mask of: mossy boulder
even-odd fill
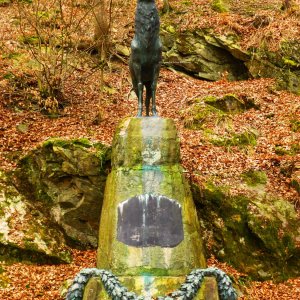
[[[244,64],[244,59],[247,60],[248,54],[239,49],[235,36],[218,36],[208,31],[200,30],[178,32],[174,30],[169,30],[174,26],[162,26],[161,31],[161,36],[164,47],[164,60],[169,64],[171,64],[178,68],[186,71],[191,74],[200,78],[214,81],[221,79],[224,73],[228,73],[228,80],[234,80],[244,79],[248,78],[248,71]]]
[[[99,143],[92,143],[84,139],[69,140],[57,139],[50,139],[31,151],[19,161],[17,170],[14,175],[16,184],[19,190],[30,200],[33,205],[61,227],[69,239],[84,245],[96,246],[100,214],[107,172],[110,162],[110,148]]]
[[[195,98],[191,103],[185,110],[181,111],[181,115],[184,120],[184,124],[186,128],[193,129],[203,129],[206,123],[213,122],[217,124],[219,121],[226,120],[227,116],[233,114],[242,113],[247,110],[252,108],[259,109],[259,106],[255,102],[255,100],[249,97],[239,97],[233,94],[226,94],[221,97],[216,97],[212,95],[207,96],[202,98]]]
[[[225,1],[223,0],[212,0],[211,3],[212,9],[216,11],[221,13],[223,12],[227,12],[229,11],[228,4],[226,0]]]
[[[214,145],[217,146],[232,147],[236,146],[239,147],[256,146],[258,134],[255,130],[248,130],[240,133],[230,132],[229,133],[229,134],[225,136],[219,137],[212,136],[209,141]]]
[[[239,42],[241,38],[236,34],[231,33],[223,34],[217,33],[208,28],[204,29],[200,29],[196,27],[182,30],[178,25],[171,23],[169,18],[162,18],[161,35],[163,46],[163,55],[165,63],[202,79],[214,81],[219,80],[226,75],[228,80],[241,80],[249,78],[276,78],[276,89],[285,89],[300,95],[300,42],[296,39],[291,40],[283,37],[282,41],[277,50],[270,50],[268,47],[268,40],[262,40],[259,46],[252,47],[246,50],[241,49]],[[237,12],[246,15],[253,15],[257,13],[257,9],[266,10],[272,9],[280,11],[281,2],[268,4],[257,1],[253,4],[249,2],[244,3],[240,2],[239,5],[229,0],[213,0],[211,3],[213,9],[219,12]],[[253,26],[259,28],[268,25],[272,20],[267,13],[255,17],[253,21]]]
[[[254,103],[253,99],[252,99],[245,97],[242,99],[233,94],[227,94],[223,96],[218,98],[219,97],[209,96],[204,98],[203,100],[206,104],[214,107],[226,113],[238,113],[253,108],[258,109],[259,107]]]
[[[273,51],[266,49],[266,47],[258,48],[253,49],[252,59],[245,63],[252,77],[257,78],[265,77],[272,78],[276,78],[276,87],[279,89],[285,89],[297,94],[300,94],[300,55],[299,57],[300,49],[300,41],[285,41],[281,43],[279,50]]]
[[[44,263],[69,263],[72,259],[64,237],[63,233],[53,224],[39,211],[34,208],[32,204],[27,201],[27,199],[18,192],[6,174],[0,171],[0,260],[8,262],[20,261]]]
[[[211,183],[206,183],[203,187],[193,186],[193,192],[202,226],[206,234],[204,237],[207,247],[207,251],[220,259],[229,263],[241,271],[256,279],[274,279],[281,280],[286,278],[300,275],[300,221],[294,208],[293,205],[282,199],[273,198],[265,194],[261,195],[252,191],[253,196],[249,197],[242,195],[230,196],[228,187],[223,187],[217,186]]]
[[[181,112],[181,115],[183,119],[184,125],[187,128],[195,130],[198,130],[203,128],[207,122],[209,122],[212,120],[221,120],[226,114],[218,109],[212,106],[207,105],[203,102],[197,102]]]

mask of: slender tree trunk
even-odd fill
[[[98,4],[94,14],[95,18],[95,32],[94,36],[100,56],[101,60],[105,62],[107,54],[109,48],[110,34],[111,12],[111,8],[112,0],[97,0]]]

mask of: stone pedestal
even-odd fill
[[[188,184],[185,179],[180,164],[179,141],[174,123],[171,119],[166,119],[155,117],[146,118],[127,118],[119,126],[114,137],[112,157],[112,170],[107,180],[101,216],[97,260],[97,268],[111,270],[129,290],[145,296],[148,299],[174,291],[183,283],[186,275],[196,268],[205,268],[206,264],[202,244],[200,229],[196,211]],[[98,278],[90,280],[86,288],[85,298],[90,300],[108,299]],[[210,279],[206,279],[201,290],[195,299],[219,299],[214,279]],[[204,297],[206,289],[212,289],[214,297]],[[205,284],[213,280],[214,285]]]

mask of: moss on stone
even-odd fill
[[[294,119],[290,121],[291,130],[294,132],[299,132],[300,130],[300,120]]]
[[[243,180],[249,185],[252,186],[260,185],[265,185],[267,182],[267,176],[265,172],[263,171],[255,170],[251,169],[251,170],[244,172],[242,175]]]
[[[286,155],[293,156],[299,153],[300,151],[300,144],[298,143],[294,143],[291,145],[292,146],[288,148],[278,145],[275,146],[275,153],[278,155],[282,156]]]
[[[220,110],[212,106],[206,105],[202,103],[197,103],[197,102],[194,104],[189,108],[182,112],[182,114],[184,117],[184,124],[186,128],[197,130],[202,129],[205,125],[206,122],[212,118],[216,120],[216,122],[226,116],[226,114]]]
[[[195,209],[188,186],[183,176],[181,167],[179,163],[179,141],[174,123],[171,119],[151,118],[131,118],[122,122],[117,130],[114,138],[112,158],[113,168],[107,179],[105,193],[105,200],[102,208],[97,261],[97,267],[111,270],[118,275],[145,275],[160,276],[164,275],[175,276],[184,276],[196,267],[205,267],[206,264],[199,235],[200,229]],[[129,246],[117,240],[118,206],[125,201],[137,195],[148,194],[163,195],[178,202],[181,206],[184,240],[174,247],[164,247],[154,246],[142,248]]]
[[[239,113],[251,108],[257,108],[257,106],[252,102],[254,101],[246,101],[246,102],[238,98],[236,95],[232,94],[227,94],[220,98],[219,98],[212,96],[205,97],[203,100],[205,103],[218,109],[226,113]]]
[[[213,145],[218,146],[230,147],[235,146],[245,147],[246,146],[256,146],[257,140],[257,133],[253,131],[244,131],[246,132],[235,134],[237,133],[233,133],[232,132],[231,137],[225,138],[227,137],[216,138],[210,139],[210,141]]]
[[[92,244],[96,247],[100,213],[105,182],[110,163],[110,158],[111,152],[109,147],[100,143],[93,143],[86,139],[79,139],[67,140],[59,138],[54,138],[46,141],[30,152],[19,161],[17,169],[14,174],[18,188],[24,195],[33,200],[33,204],[44,212],[53,221],[58,223],[65,231],[71,242],[80,240],[81,243]],[[57,215],[57,211],[62,212]]]
[[[216,11],[221,13],[226,12],[230,11],[229,10],[228,5],[226,2],[227,1],[221,0],[212,0],[211,3],[211,5],[212,9]]]
[[[197,204],[198,211],[202,226],[207,234],[204,237],[208,246],[207,251],[221,260],[229,263],[236,267],[240,271],[244,272],[253,278],[258,278],[263,280],[272,278],[280,280],[295,276],[299,276],[300,256],[300,250],[297,241],[299,234],[298,230],[300,223],[293,206],[285,200],[275,199],[265,195],[264,196],[248,197],[243,194],[232,196],[228,192],[228,187],[216,186],[212,182],[204,184],[204,188],[193,186],[193,194]]]

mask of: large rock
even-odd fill
[[[63,234],[52,224],[45,217],[42,213],[34,208],[15,188],[5,174],[0,172],[0,259],[6,261],[23,261],[43,263],[65,263],[71,261],[71,256],[66,244]]]
[[[243,195],[237,196],[230,196],[226,193],[227,188],[217,187],[210,183],[201,188],[194,186],[194,198],[196,202],[199,216],[202,226],[206,233],[205,239],[208,251],[213,254],[218,258],[231,264],[239,270],[249,275],[253,278],[264,279],[282,279],[300,275],[300,221],[294,208],[293,205],[282,199],[269,197],[263,193],[249,198]]]
[[[104,189],[110,158],[110,152],[109,148],[99,143],[91,143],[85,139],[77,140],[52,139],[45,142],[22,158],[18,165],[18,169],[15,173],[16,184],[19,190],[26,195],[33,205],[61,227],[69,238],[74,241],[86,245],[97,246],[97,237],[99,225],[99,221]]]
[[[200,78],[214,81],[222,78],[223,74],[228,73],[228,80],[238,80],[248,78],[248,71],[244,64],[249,58],[249,56],[239,48],[233,36],[221,36],[219,37],[210,32],[199,30],[192,31],[176,32],[172,26],[168,26],[161,29],[161,36],[164,47],[164,61],[168,64],[172,64]]]
[[[300,94],[300,58],[299,54],[300,50],[300,44],[299,40],[294,42],[286,42],[281,44],[280,50],[274,51],[272,52],[265,49],[254,49],[252,59],[245,63],[252,77],[257,78],[275,78],[277,81],[277,89],[285,89],[290,91],[296,94]]]
[[[277,82],[277,89],[286,89],[296,94],[300,94],[300,43],[297,39],[291,41],[287,39],[281,43],[278,50],[271,51],[264,47],[254,47],[248,51],[241,49],[238,36],[233,34],[223,35],[218,34],[209,29],[201,30],[196,28],[182,31],[176,29],[171,23],[167,25],[162,25],[161,32],[161,38],[163,43],[164,57],[164,62],[168,65],[172,65],[181,70],[200,78],[214,81],[222,79],[226,73],[227,80],[238,80],[250,78],[275,78]]]

